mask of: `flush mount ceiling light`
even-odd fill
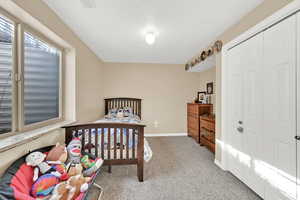
[[[149,45],[150,45],[154,44],[156,37],[156,35],[152,32],[148,32],[147,34],[146,32],[145,39],[146,43]]]

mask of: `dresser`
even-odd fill
[[[187,128],[188,136],[193,138],[197,143],[200,143],[200,116],[204,114],[208,114],[212,113],[213,109],[213,105],[211,104],[204,104],[192,103],[188,103],[187,106]]]
[[[201,116],[200,119],[200,144],[207,147],[208,149],[214,153],[215,153],[215,118],[209,115],[205,116]]]

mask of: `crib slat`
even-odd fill
[[[117,130],[118,129],[114,128],[114,159],[117,159]]]
[[[81,139],[82,147],[83,151],[85,151],[85,147],[84,149],[85,145],[85,130],[81,130],[82,132],[81,131],[82,137],[82,141]]]
[[[111,144],[110,146],[111,140],[111,136],[110,138],[111,133],[111,129],[109,127],[108,129],[108,136],[107,134],[108,140],[107,139],[108,143],[108,149],[107,147],[108,151],[108,156],[107,157],[109,161],[110,159],[110,154]]]
[[[98,128],[96,128],[95,131],[95,156],[98,157]]]
[[[123,159],[123,128],[121,128],[120,131],[120,159]]]
[[[100,129],[101,133],[101,156],[103,160],[104,158],[104,128],[102,128]]]
[[[129,129],[128,128],[124,129],[126,130],[126,159],[129,159]]]
[[[92,143],[92,135],[91,134],[92,130],[91,129],[87,129],[89,139],[88,137],[88,139],[89,143],[88,141],[88,152],[91,153]]]
[[[135,129],[132,129],[132,157],[134,160],[135,156]]]

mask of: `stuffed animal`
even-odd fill
[[[77,175],[69,178],[69,180],[65,182],[63,182],[57,185],[56,186],[53,191],[52,195],[49,200],[74,200],[78,197],[81,192],[83,192],[87,191],[88,187],[88,183],[91,179],[88,177],[84,177],[81,175]]]
[[[78,164],[80,163],[81,155],[81,147],[82,149],[81,140],[79,138],[76,138],[72,139],[70,143],[67,146],[68,158],[67,163],[71,163]]]
[[[66,167],[65,163],[67,160],[68,154],[65,145],[61,145],[58,143],[57,142],[56,146],[51,149],[45,159],[47,163],[51,166],[52,170],[56,172],[56,174],[60,179],[61,180],[67,180],[68,178],[67,170]]]
[[[84,169],[83,174],[85,177],[92,176],[94,172],[95,172],[100,168],[103,163],[103,160],[101,158],[97,158],[94,160],[90,159],[88,155],[86,155],[81,158],[82,167],[83,166],[85,170]]]
[[[32,186],[30,193],[34,198],[44,198],[50,195],[53,190],[55,187],[60,181],[60,179],[56,176],[50,173],[40,176],[37,180],[36,180]]]
[[[67,150],[68,156],[67,163],[68,175],[71,176],[81,174],[82,170],[82,167],[80,162],[81,156],[81,140],[78,138],[74,138],[67,146]]]
[[[30,166],[34,167],[34,173],[33,180],[34,182],[38,179],[39,175],[39,173],[44,174],[50,172],[51,168],[51,166],[47,164],[48,163],[44,161],[46,157],[46,155],[42,153],[37,151],[38,152],[33,152],[28,155],[25,159],[27,165]]]

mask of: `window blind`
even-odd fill
[[[4,18],[0,17],[0,134],[3,133],[10,132],[12,127],[11,125],[12,123],[12,78],[11,78],[13,62],[13,56],[12,49],[14,33],[14,25],[10,22]]]

